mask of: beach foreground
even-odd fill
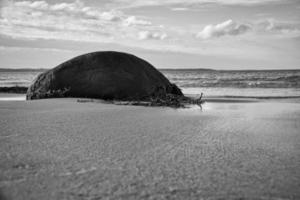
[[[289,102],[284,101],[232,102],[227,103],[217,102],[204,104],[202,112],[199,108],[177,109],[157,107],[123,106],[92,102],[80,103],[75,99],[48,99],[32,101],[0,101],[0,199],[144,199],[300,199],[300,175],[300,103],[294,100]]]

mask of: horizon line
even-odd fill
[[[158,68],[154,67],[158,70],[176,70],[180,71],[187,70],[191,70],[213,71],[300,71],[300,68],[296,69],[297,68],[291,69],[223,69],[205,68]],[[50,70],[54,68],[30,68],[27,67],[23,68],[0,68],[0,71],[41,71]]]

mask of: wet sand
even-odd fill
[[[300,199],[300,103],[295,100],[289,101],[223,102],[205,103],[202,111],[196,107],[188,109],[157,108],[136,106],[120,106],[109,104],[88,102],[80,103],[73,99],[50,99],[31,101],[0,101],[0,199],[134,199]]]

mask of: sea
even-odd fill
[[[300,98],[300,70],[265,70],[261,71],[247,70],[238,70],[240,71],[226,70],[198,69],[159,69],[172,83],[174,83],[181,88],[184,94],[194,96],[200,96],[203,92],[204,97],[215,98],[256,98],[260,99],[277,98]],[[43,69],[19,69],[15,70],[9,69],[0,69],[0,87],[4,87],[23,86],[28,87],[38,75],[46,70]]]

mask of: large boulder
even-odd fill
[[[181,96],[183,95],[180,89],[175,85],[170,83],[167,78],[150,64],[144,60],[130,54],[118,52],[105,51],[107,52],[97,52],[85,54],[74,58],[61,64],[54,68],[39,75],[34,82],[29,88],[27,92],[27,100],[55,97],[81,97],[107,99],[130,100],[137,100],[148,99],[151,97],[167,94],[171,94]]]

